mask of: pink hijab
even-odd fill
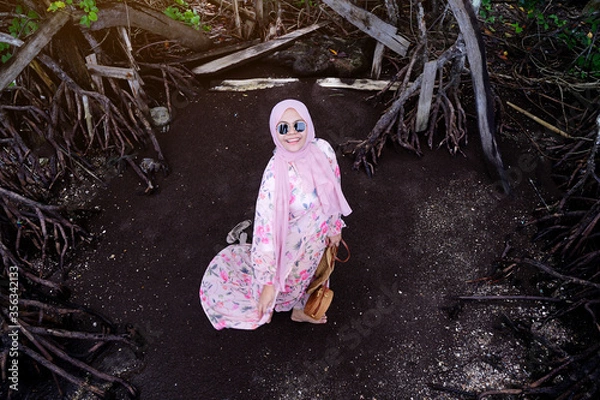
[[[286,268],[283,259],[289,220],[289,199],[290,195],[288,169],[288,164],[293,161],[305,185],[311,185],[316,189],[319,200],[325,214],[332,215],[341,214],[345,216],[352,212],[342,192],[341,186],[332,169],[326,156],[317,146],[314,142],[315,136],[314,126],[308,109],[301,101],[286,99],[275,105],[271,112],[269,125],[272,138],[276,146],[274,158],[275,194],[275,213],[274,230],[275,253],[277,269],[275,278],[280,290],[284,290],[284,285],[291,266]],[[296,110],[306,123],[307,127],[307,137],[305,145],[298,152],[290,152],[283,147],[278,139],[277,125],[286,110],[291,108]]]

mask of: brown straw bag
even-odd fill
[[[321,319],[331,304],[334,293],[327,285],[330,276],[335,266],[335,260],[344,263],[348,261],[350,257],[350,253],[347,245],[342,239],[342,242],[348,254],[346,259],[342,260],[337,257],[338,246],[332,246],[327,247],[320,261],[312,281],[307,289],[307,293],[310,294],[304,309],[305,314],[312,318],[317,320]]]

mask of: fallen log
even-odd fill
[[[283,86],[287,84],[299,82],[298,78],[255,78],[253,79],[227,80],[220,81],[218,84],[213,85],[209,90],[214,91],[234,91],[238,92],[243,91],[259,90]],[[397,90],[398,84],[385,80],[359,79],[322,78],[317,80],[316,84],[324,88],[337,89],[344,89],[364,91],[381,91],[387,89]]]
[[[339,78],[321,78],[323,79],[318,79],[316,83],[321,87],[337,89],[346,89],[366,91],[380,91],[389,89],[396,90],[400,84],[396,83],[392,83],[386,80],[360,79],[343,80]]]
[[[176,21],[161,13],[149,8],[136,3],[135,6],[123,4],[116,4],[104,7],[98,12],[98,20],[91,24],[90,30],[95,31],[113,27],[123,26],[139,28],[169,39],[178,41],[182,45],[195,51],[201,51],[206,50],[212,47],[212,43],[208,37],[201,31],[191,28],[180,22]]]
[[[278,48],[291,42],[302,36],[312,32],[324,26],[326,24],[315,24],[310,26],[290,33],[246,49],[207,63],[193,69],[192,72],[198,75],[217,73],[249,61],[273,51]]]
[[[410,41],[397,34],[397,28],[385,22],[373,14],[365,10],[355,6],[349,2],[344,0],[322,0],[337,13],[346,19],[362,31],[375,39],[401,56],[405,56],[410,45]]]
[[[197,63],[201,62],[205,60],[212,59],[243,50],[258,44],[261,43],[261,39],[255,39],[255,40],[238,43],[228,46],[212,49],[180,58],[178,58],[171,62],[167,62],[167,64],[180,64]]]
[[[231,91],[238,92],[243,91],[258,90],[279,87],[286,85],[286,84],[299,82],[299,79],[295,78],[258,78],[254,79],[232,80],[224,80],[209,89],[212,91]]]

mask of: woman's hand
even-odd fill
[[[264,285],[258,301],[258,307],[259,319],[262,319],[263,315],[269,311],[270,307],[273,302],[275,298],[275,289],[273,285]]]
[[[341,232],[340,234],[334,235],[335,236],[330,236],[326,238],[326,242],[327,246],[334,246],[338,247],[341,242],[342,238]]]

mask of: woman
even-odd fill
[[[314,275],[317,266],[326,246],[338,246],[341,240],[341,230],[344,225],[340,215],[349,215],[351,210],[341,190],[339,169],[333,149],[325,140],[315,138],[314,126],[310,115],[305,105],[297,100],[284,100],[276,105],[271,112],[269,126],[276,149],[264,172],[256,205],[252,245],[231,245],[220,252],[211,262],[204,275],[200,288],[200,301],[207,316],[216,329],[228,328],[253,329],[270,321],[273,310],[280,312],[292,310],[291,319],[298,322],[327,323],[326,316],[318,320],[312,319],[302,311],[308,297],[305,292]]]

